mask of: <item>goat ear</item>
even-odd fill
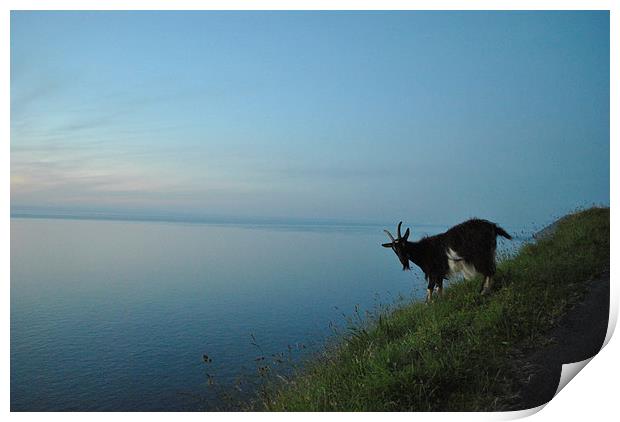
[[[410,230],[408,227],[403,237],[403,241],[404,240],[406,241],[408,238],[410,234]]]
[[[392,243],[383,243],[382,246],[386,248],[390,248],[392,247]]]

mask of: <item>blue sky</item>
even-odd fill
[[[580,206],[609,202],[609,13],[599,12],[11,12],[11,206],[111,212],[172,213],[241,218],[270,217],[378,222],[395,221],[453,224],[475,215],[514,226],[542,222]]]

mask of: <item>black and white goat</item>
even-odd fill
[[[411,242],[407,240],[410,234],[409,227],[401,237],[401,221],[398,225],[397,232],[399,238],[395,239],[389,231],[385,230],[392,243],[382,243],[383,247],[392,248],[398,257],[403,266],[403,270],[409,270],[409,260],[422,269],[428,282],[428,287],[426,301],[430,302],[435,285],[441,297],[443,286],[443,280],[452,274],[460,272],[468,279],[472,278],[479,274],[483,275],[483,282],[481,286],[481,294],[487,294],[490,290],[496,269],[495,262],[496,239],[498,235],[509,239],[513,239],[507,232],[496,224],[486,220],[478,219],[471,219],[449,229],[444,233],[432,236],[427,236],[416,242]]]

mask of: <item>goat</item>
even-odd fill
[[[496,224],[486,220],[474,218],[453,227],[444,233],[432,236],[427,236],[416,242],[408,242],[410,231],[408,227],[405,235],[401,237],[401,230],[402,220],[398,225],[397,231],[398,239],[394,238],[388,230],[384,230],[390,239],[392,243],[383,243],[383,247],[393,249],[403,266],[403,270],[409,270],[409,260],[422,269],[428,282],[426,301],[430,303],[435,286],[438,286],[438,295],[442,297],[443,287],[443,280],[455,273],[462,272],[466,279],[470,279],[481,273],[483,277],[483,282],[480,289],[482,295],[489,293],[496,269],[495,262],[496,239],[498,235],[508,239],[513,239],[507,232]]]

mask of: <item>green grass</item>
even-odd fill
[[[519,354],[548,343],[545,335],[565,312],[584,295],[590,281],[609,268],[610,234],[609,208],[592,208],[564,218],[552,236],[523,247],[516,256],[500,262],[492,295],[483,297],[479,296],[480,279],[452,284],[445,292],[444,297],[429,305],[418,303],[406,304],[354,329],[335,346],[308,362],[288,381],[273,382],[261,391],[260,407],[274,411],[486,411],[507,409],[515,402],[517,383],[525,370],[519,365]]]

